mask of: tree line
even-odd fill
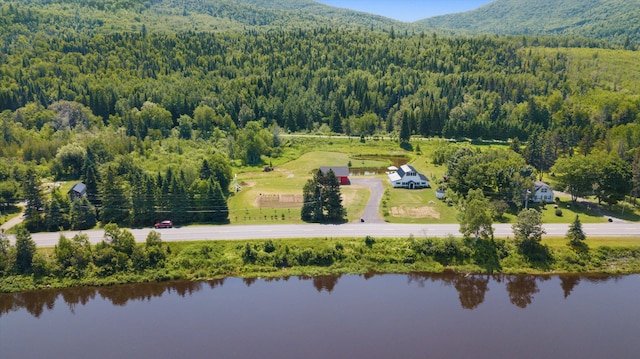
[[[23,226],[17,227],[15,245],[10,245],[7,236],[3,230],[0,234],[0,277],[23,276],[35,276],[36,278],[53,277],[72,280],[95,276],[103,278],[119,273],[141,273],[147,270],[162,268],[169,253],[167,246],[163,244],[159,233],[154,231],[150,232],[144,245],[137,245],[131,232],[125,229],[121,229],[115,224],[107,224],[104,228],[104,239],[94,246],[89,243],[88,237],[84,234],[77,234],[72,239],[61,234],[52,254],[48,255],[38,251],[29,231]]]
[[[249,121],[265,119],[267,125],[273,122],[286,131],[310,131],[325,125],[335,133],[358,134],[399,131],[404,118],[412,134],[426,136],[463,137],[507,140],[516,137],[526,140],[531,133],[542,130],[560,131],[566,122],[579,122],[579,115],[596,116],[600,108],[589,111],[570,100],[582,90],[601,86],[597,77],[576,79],[566,76],[574,57],[560,50],[543,54],[533,50],[520,39],[504,37],[453,38],[422,34],[401,37],[373,31],[354,31],[317,28],[285,31],[253,31],[217,34],[188,32],[165,34],[121,33],[54,37],[48,36],[26,44],[9,37],[3,38],[4,64],[1,76],[6,85],[0,92],[0,108],[14,111],[33,102],[45,107],[62,100],[80,102],[107,125],[124,126],[129,133],[143,138],[148,135],[166,137],[171,129],[179,125],[181,116],[194,116],[194,111],[203,104],[214,109],[212,123],[241,128]],[[632,107],[617,122],[627,123],[634,120],[639,113],[637,99],[630,97]],[[47,120],[26,117],[21,123],[28,129],[41,127]],[[147,101],[157,104],[155,111],[136,113]],[[193,127],[207,133],[206,124],[194,120]],[[615,113],[619,105],[606,104],[602,108]],[[587,123],[575,123],[579,137]]]

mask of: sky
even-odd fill
[[[490,0],[315,0],[318,2],[337,7],[350,9],[375,14],[402,21],[408,22],[412,22],[434,16],[466,11],[475,9],[492,1]]]

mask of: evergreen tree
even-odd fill
[[[30,232],[23,226],[19,226],[16,232],[16,241],[15,245],[16,249],[16,258],[15,265],[17,273],[22,274],[27,274],[31,272],[33,267],[33,258],[36,252],[36,245],[31,236]]]
[[[177,224],[183,224],[190,221],[190,214],[187,212],[190,206],[188,195],[185,186],[184,177],[181,172],[181,176],[174,176],[171,186],[171,197],[169,207],[170,218]]]
[[[586,235],[583,231],[581,222],[577,214],[575,219],[569,227],[566,237],[568,239],[571,246],[580,246],[585,239],[586,239]]]
[[[45,207],[45,213],[44,224],[47,231],[57,231],[63,229],[68,229],[70,226],[70,220],[71,204],[68,197],[60,193],[59,189],[54,189],[51,194],[51,199]]]
[[[346,211],[342,204],[342,200],[339,183],[333,171],[329,170],[325,175],[325,190],[324,194],[326,198],[324,201],[324,206],[326,210],[326,218],[330,221],[343,221],[346,215]]]
[[[317,192],[317,187],[315,182],[313,179],[309,179],[305,184],[303,188],[303,205],[301,211],[301,219],[306,222],[312,221],[315,217],[315,203],[318,198]]]
[[[71,204],[70,221],[70,225],[72,229],[77,230],[85,230],[93,228],[96,225],[97,221],[96,211],[95,208],[88,199],[89,198],[83,196],[75,201]]]
[[[228,208],[227,201],[223,193],[219,183],[211,180],[209,187],[209,193],[208,195],[211,200],[211,221],[215,223],[224,223],[228,222],[228,218],[229,212]]]
[[[400,141],[404,143],[409,142],[411,136],[411,132],[409,126],[409,122],[407,118],[408,117],[406,113],[403,113],[401,123],[401,127],[399,137]]]
[[[330,127],[332,132],[335,133],[341,133],[343,132],[341,119],[337,111],[334,111],[331,117],[330,122]]]
[[[208,160],[204,159],[200,168],[200,179],[209,180],[212,176],[212,172],[209,166]]]
[[[86,194],[90,202],[95,206],[99,206],[100,204],[99,188],[100,180],[100,174],[98,170],[97,157],[89,145],[86,150],[86,155],[84,164],[83,169],[83,174],[82,181],[86,187]]]
[[[346,211],[342,205],[342,201],[339,183],[334,173],[330,169],[325,175],[318,169],[314,174],[313,178],[308,180],[303,189],[303,207],[301,213],[301,220],[309,222],[343,221],[346,215]]]
[[[325,194],[324,183],[325,178],[320,170],[317,170],[314,177],[314,183],[315,187],[314,194],[316,195],[314,205],[314,210],[312,220],[314,222],[323,222],[325,218],[325,214],[324,211],[326,198]]]
[[[231,166],[229,162],[229,158],[225,155],[220,153],[217,153],[210,157],[209,161],[209,165],[211,172],[212,177],[218,182],[225,196],[228,196],[230,184],[232,179],[232,171]]]
[[[196,212],[193,217],[196,221],[203,222],[208,222],[208,215],[207,211],[208,207],[211,202],[211,197],[209,196],[213,194],[212,188],[210,191],[210,184],[211,180],[198,179],[192,184],[190,190],[189,188],[190,195],[192,198],[192,207]]]
[[[153,223],[155,215],[155,191],[156,187],[153,177],[143,173],[137,173],[132,181],[132,224],[139,226],[144,226]]]
[[[24,218],[25,216],[25,225],[34,230],[40,230],[43,226],[43,219],[41,213],[44,208],[44,199],[41,188],[41,179],[33,167],[28,167],[26,174],[26,179],[23,190],[25,195],[26,204]]]
[[[103,224],[111,223],[122,224],[128,223],[130,218],[131,202],[131,196],[127,188],[128,186],[122,178],[117,173],[117,168],[113,165],[109,165],[105,172],[104,179],[101,183],[100,190],[100,196],[102,204],[101,219]]]

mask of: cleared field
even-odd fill
[[[233,194],[229,202],[231,223],[300,223],[300,210],[302,206],[302,187],[312,175],[312,171],[322,166],[350,166],[354,173],[360,173],[357,169],[383,169],[393,164],[388,158],[397,157],[404,159],[430,180],[432,188],[416,190],[395,189],[388,185],[386,173],[374,175],[384,181],[386,191],[379,210],[385,221],[392,223],[457,223],[457,210],[455,205],[436,198],[435,191],[446,170],[446,166],[433,165],[433,151],[442,146],[447,146],[452,142],[436,139],[411,140],[413,151],[403,150],[395,140],[369,140],[364,143],[352,139],[336,137],[329,138],[293,137],[291,147],[287,148],[280,159],[275,160],[274,172],[262,172],[262,168],[243,168],[237,177],[242,190]],[[615,214],[620,218],[633,221],[639,218],[636,210],[628,205],[623,213],[621,206],[609,209],[598,206],[596,200],[574,204],[567,198],[561,197],[558,207],[562,212],[561,216],[557,215],[553,203],[541,208],[544,223],[571,223],[578,214],[582,223],[605,223],[610,215]],[[343,186],[341,190],[349,221],[356,220],[363,211],[370,195],[368,188],[361,188],[357,186]],[[510,209],[499,222],[509,223],[514,221],[518,208],[513,204]],[[473,145],[483,148],[508,146],[506,143],[474,143]],[[529,207],[538,207],[533,203],[529,203]]]

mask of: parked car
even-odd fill
[[[171,220],[165,220],[157,223],[156,222],[154,226],[156,229],[163,228],[172,228],[173,226],[173,224]]]

